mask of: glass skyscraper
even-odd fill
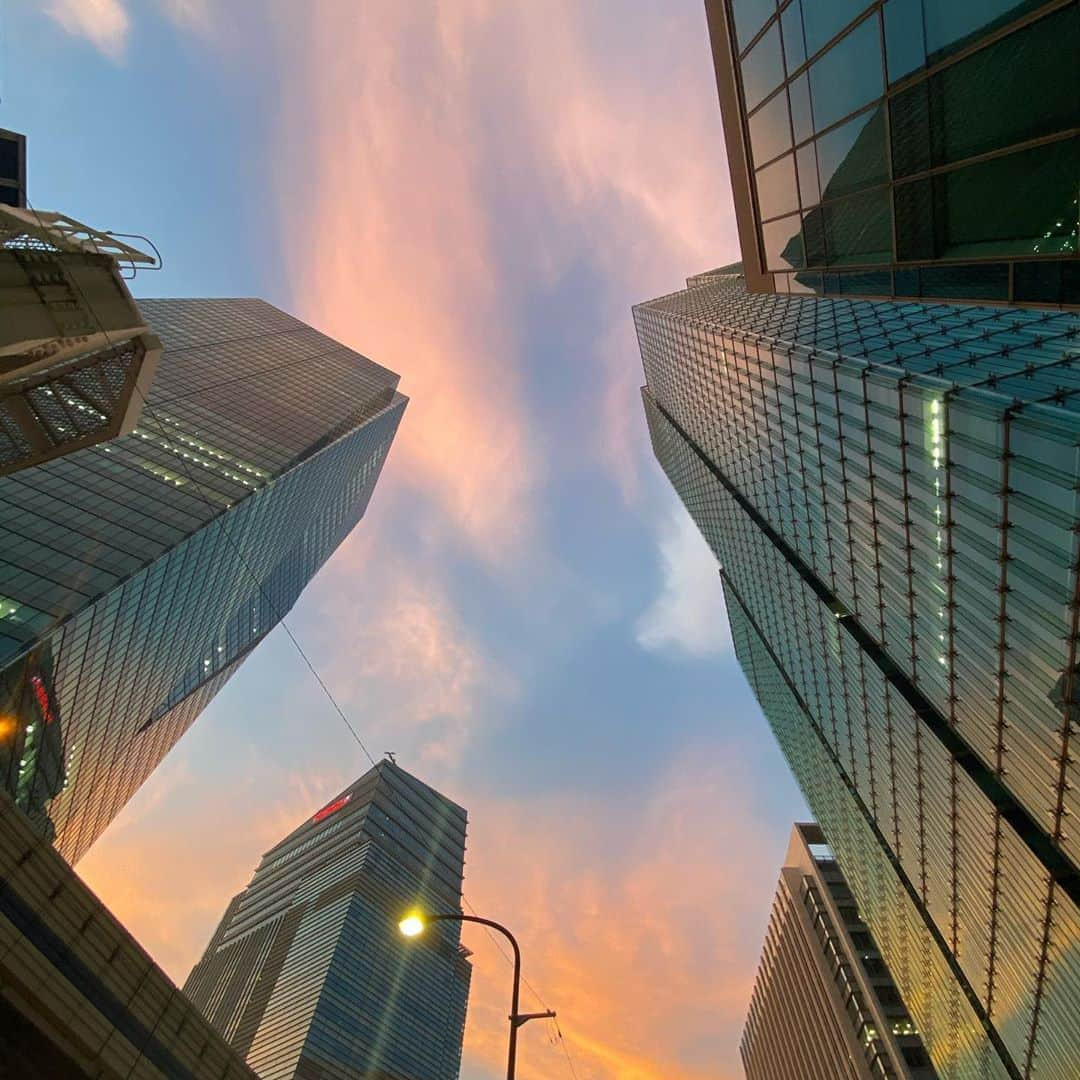
[[[290,608],[304,587],[363,515],[405,407],[397,376],[260,300],[143,300],[138,307],[165,350],[138,426],[127,434],[0,479],[0,783],[68,860],[76,860],[99,835],[251,651]]]
[[[1080,317],[1062,312],[747,294],[740,276],[728,272],[634,310],[647,383],[642,394],[655,453],[720,562],[737,656],[819,822],[941,1077],[1073,1077],[1080,1062],[1080,918],[1078,914],[1076,704],[1080,699],[1077,482],[1080,439]]]
[[[1075,2],[1036,0],[706,0],[747,282],[751,290],[846,295],[948,298],[1048,305],[1080,305],[1077,202],[1080,173],[1080,8]]]
[[[231,901],[203,956],[187,980],[183,990],[263,1080],[350,1080],[458,1080],[471,969],[455,921],[434,922],[421,939],[407,940],[398,931],[398,922],[410,908],[446,913],[460,912],[467,812],[390,762],[382,761],[264,855],[248,887]]]

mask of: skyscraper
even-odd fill
[[[748,1080],[932,1080],[934,1073],[912,1020],[818,826],[799,823],[794,827],[780,878],[740,1048]]]
[[[1080,1069],[1080,931],[1075,743],[1080,695],[1080,518],[1077,502],[1080,388],[1078,315],[1024,305],[1077,305],[1077,64],[1080,10],[1075,3],[969,3],[706,0],[743,263],[695,276],[685,290],[638,306],[635,317],[647,384],[642,394],[655,454],[718,558],[737,657],[824,833],[940,1077],[1072,1078]],[[997,301],[998,307],[792,295],[821,293]]]
[[[262,638],[269,632],[364,513],[407,400],[395,391],[397,376],[259,300],[142,300],[140,310],[165,348],[138,427],[126,434],[0,479],[0,783],[69,860],[76,860],[97,837]]]
[[[434,912],[460,912],[466,824],[466,811],[390,762],[383,760],[264,855],[248,887],[231,901],[203,956],[185,983],[185,992],[263,1080],[335,1077],[376,1080],[458,1080],[471,967],[459,942],[460,923],[435,922],[420,941],[408,942],[398,933],[398,920],[413,905]]]
[[[1080,305],[1077,204],[1080,169],[1080,7],[1057,0],[788,0],[705,0],[747,283],[752,291],[962,299],[1052,305]]]
[[[1076,815],[1076,703],[1078,699],[1077,446],[1080,441],[1080,369],[1075,363],[1080,318],[1060,312],[746,294],[739,277],[729,274],[634,309],[647,382],[642,394],[655,454],[719,560],[737,657],[825,834],[941,1077],[1071,1077],[1080,1062],[1080,1031],[1074,1021],[1080,974]]]

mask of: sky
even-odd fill
[[[104,228],[149,235],[164,254],[163,270],[138,274],[135,296],[261,296],[400,374],[411,401],[366,517],[311,584],[286,620],[373,756],[394,750],[400,764],[469,809],[465,895],[474,909],[512,926],[523,947],[527,1007],[557,1009],[563,1044],[539,1021],[521,1030],[521,1080],[699,1080],[740,1076],[737,1044],[791,822],[808,813],[733,657],[716,565],[652,456],[638,392],[642,376],[630,305],[680,288],[688,275],[733,261],[739,254],[701,0],[408,0],[9,0],[0,13],[0,126],[28,134],[30,200]],[[365,770],[368,762],[280,628],[256,651],[79,865],[79,872],[176,982],[184,982],[232,895],[244,887],[263,852]],[[503,1072],[510,968],[489,940],[465,930],[475,967],[461,1077],[494,1080]]]

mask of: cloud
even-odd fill
[[[688,747],[650,788],[600,799],[587,793],[506,804],[469,799],[471,852],[465,888],[477,911],[509,922],[522,944],[524,974],[553,1009],[584,1080],[701,1080],[741,1076],[736,1047],[745,1014],[769,908],[765,899],[775,882],[783,851],[775,850],[747,810],[755,801],[749,782],[733,781],[716,745]],[[476,952],[465,1061],[495,1067],[503,1051],[507,965],[483,933],[471,932],[466,941]],[[523,1080],[547,1080],[562,1073],[561,1048],[549,1046],[541,1023],[522,1029]]]
[[[45,10],[69,34],[83,37],[106,56],[115,61],[120,60],[124,53],[130,26],[128,15],[120,0],[53,0]]]
[[[663,583],[660,594],[636,622],[636,639],[642,648],[652,651],[673,648],[695,657],[718,655],[732,648],[716,558],[682,505],[675,505],[662,524],[659,545],[659,553]]]
[[[373,753],[390,746],[400,754],[402,763],[427,775],[451,771],[471,743],[486,732],[493,700],[505,705],[518,693],[514,680],[497,668],[451,601],[436,566],[396,549],[386,531],[365,521],[338,553],[327,576],[313,587],[309,600],[320,614],[310,630],[327,679],[349,715],[357,718],[363,739]],[[414,513],[420,508],[406,500],[405,514]],[[384,522],[392,509],[382,505],[379,511]]]
[[[403,374],[402,388],[412,400],[393,452],[405,461],[404,484],[431,499],[473,551],[492,564],[508,565],[531,542],[536,489],[543,475],[518,372],[515,334],[499,298],[500,280],[488,215],[478,181],[477,143],[470,114],[467,64],[428,29],[439,26],[437,16],[415,4],[366,5],[324,3],[283,9],[284,33],[303,43],[290,70],[279,141],[288,160],[316,162],[318,166],[279,173],[283,234],[289,236],[302,224],[303,243],[285,245],[289,276],[299,315]]]

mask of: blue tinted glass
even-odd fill
[[[883,79],[878,20],[874,17],[867,19],[814,63],[809,70],[815,125],[818,131],[881,95],[883,91]]]
[[[759,210],[762,219],[767,219],[791,212],[798,209],[798,203],[794,159],[793,155],[789,154],[758,172],[756,176]]]
[[[781,15],[782,32],[786,63],[788,72],[792,72],[805,62],[807,56],[803,34],[801,0],[793,0]]]
[[[887,180],[888,174],[886,160],[884,106],[880,106],[860,115],[835,128],[817,140],[817,150],[819,173],[824,198],[835,198]]]
[[[814,55],[832,38],[868,7],[866,0],[814,0],[805,6],[804,19],[806,46],[808,55]]]
[[[789,83],[789,92],[791,104],[791,117],[795,143],[798,144],[811,136],[814,130],[808,77],[805,73]]]
[[[775,0],[733,0],[733,11],[739,50],[743,50],[775,10]]]
[[[803,207],[810,207],[820,201],[820,193],[818,181],[815,147],[813,143],[808,143],[796,152],[799,188]]]
[[[791,140],[787,100],[787,95],[781,92],[771,99],[749,119],[749,128],[753,160],[755,164],[764,163],[790,148]]]
[[[925,64],[925,48],[921,0],[888,0],[883,8],[888,76],[890,83],[896,82]]]
[[[779,24],[775,23],[758,42],[741,63],[744,93],[747,110],[751,109],[759,103],[783,81],[784,75],[780,39]]]
[[[784,270],[803,267],[804,263],[799,215],[795,214],[769,223],[762,226],[767,269]]]
[[[968,43],[967,39],[1021,14],[1023,10],[1036,6],[1033,2],[1024,3],[1017,0],[949,0],[943,2],[932,0],[924,5],[924,15],[927,53],[931,55],[940,50],[951,51]]]

